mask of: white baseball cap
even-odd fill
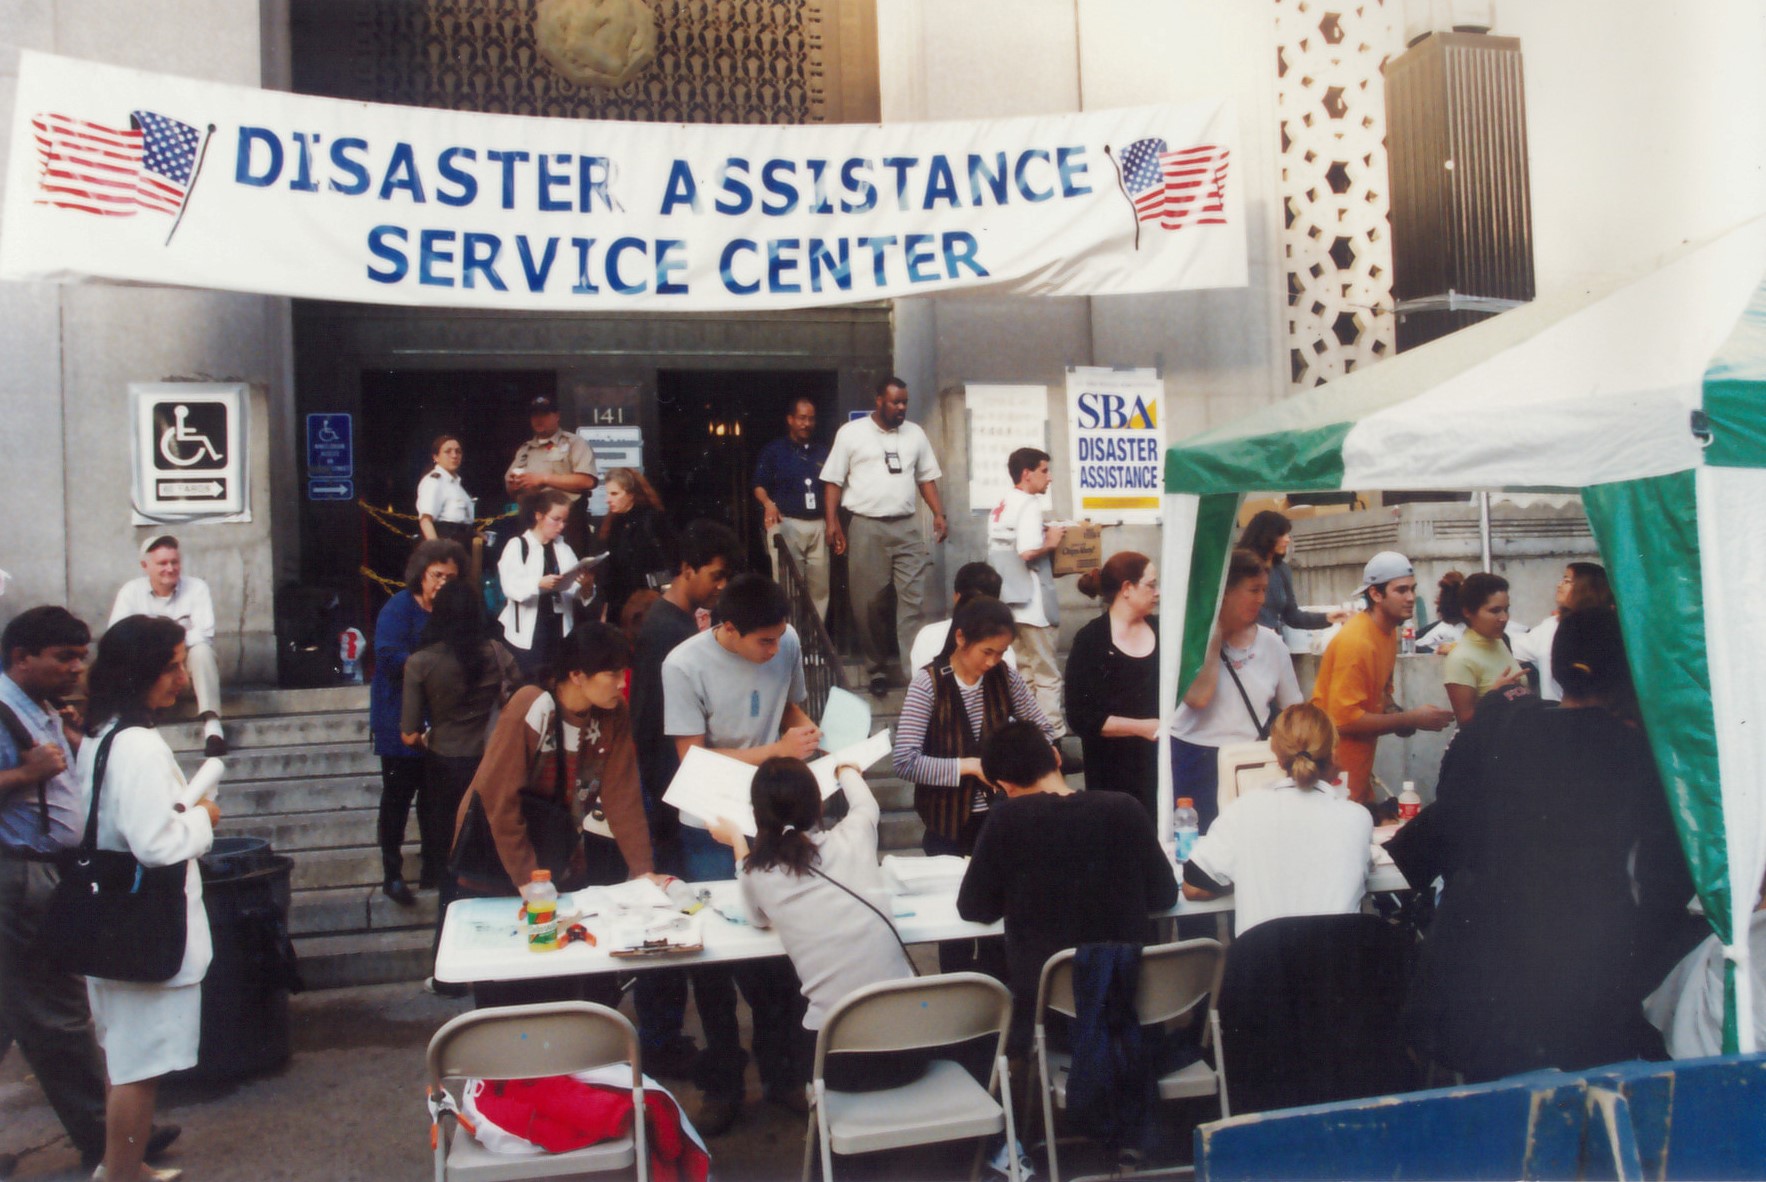
[[[1384,584],[1398,578],[1414,576],[1414,571],[1410,560],[1402,554],[1394,551],[1383,551],[1374,555],[1366,564],[1357,594],[1367,591],[1371,587]]]

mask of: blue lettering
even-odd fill
[[[563,172],[554,173],[548,165],[548,154],[542,153],[537,157],[538,175],[538,210],[543,212],[568,211],[571,207],[568,200],[559,200],[552,196],[552,189],[569,183],[569,175]],[[557,153],[554,157],[560,167],[568,165],[570,153]]]
[[[978,245],[976,238],[970,233],[963,231],[954,231],[943,234],[943,251],[947,276],[955,279],[959,267],[966,267],[979,277],[986,277],[990,274],[975,258]]]
[[[969,154],[968,159],[968,176],[972,207],[984,204],[982,193],[983,185],[990,191],[995,204],[1006,204],[1008,197],[1008,172],[1005,152],[996,153],[993,169],[989,169],[986,160],[978,154]]]
[[[686,204],[695,215],[701,211],[697,185],[690,166],[684,160],[676,159],[671,167],[660,209],[661,216],[669,216],[677,205]]]
[[[961,204],[957,194],[955,181],[948,159],[942,154],[931,157],[929,164],[929,175],[921,209],[931,210],[936,202],[942,200],[952,208],[958,208]]]
[[[501,179],[501,208],[509,210],[514,208],[515,166],[530,159],[530,153],[522,151],[487,150],[486,159],[500,165]]]
[[[256,187],[269,187],[278,179],[283,163],[283,151],[280,140],[273,132],[261,127],[245,126],[240,129],[236,158],[236,183]],[[262,173],[254,171],[255,146],[262,143],[267,152],[267,166]]]
[[[1030,149],[1020,155],[1014,169],[1014,180],[1019,193],[1027,200],[1034,203],[1050,199],[1053,195],[1053,189],[1037,190],[1032,188],[1026,178],[1027,165],[1033,160],[1038,159],[1049,162],[1049,153],[1042,149]]]
[[[446,191],[438,183],[437,200],[443,204],[454,207],[468,206],[476,199],[478,184],[474,173],[456,166],[455,159],[472,161],[477,159],[476,149],[457,147],[450,147],[442,152],[438,159],[438,171],[446,182],[458,186],[458,192]]]
[[[389,270],[377,271],[372,266],[367,269],[367,276],[373,281],[385,284],[393,284],[402,280],[408,272],[408,261],[402,249],[390,244],[389,240],[408,241],[408,232],[401,227],[383,224],[375,227],[369,233],[368,246],[372,255],[389,263]]]
[[[462,237],[462,285],[466,288],[476,288],[476,274],[481,274],[493,290],[501,292],[509,290],[495,270],[494,265],[501,245],[499,236],[485,233],[467,232]]]
[[[395,146],[381,187],[377,196],[381,200],[389,200],[393,191],[402,189],[408,192],[415,204],[425,203],[424,191],[416,169],[413,150],[409,143],[399,142]]]
[[[824,177],[827,165],[825,160],[813,159],[806,162],[811,172],[813,191],[813,200],[808,212],[816,214],[831,214],[833,210],[828,197]]]
[[[737,295],[751,295],[757,292],[760,286],[759,281],[744,283],[736,279],[733,272],[733,265],[737,251],[752,254],[757,252],[757,246],[752,240],[737,238],[727,243],[720,257],[720,272],[725,289]]]
[[[604,208],[611,212],[622,208],[608,191],[612,168],[609,158],[602,156],[579,156],[579,211],[585,213],[593,213],[595,197],[599,197]]]
[[[841,170],[842,185],[845,190],[860,199],[856,204],[849,202],[843,198],[840,207],[842,213],[861,213],[868,212],[875,207],[878,194],[876,187],[868,178],[857,175],[862,170],[869,171],[870,161],[854,158],[846,161]]]
[[[745,158],[729,158],[720,170],[719,185],[728,195],[728,200],[721,196],[713,205],[717,212],[732,216],[744,214],[752,207],[753,194],[744,177],[749,166]]]
[[[899,209],[905,212],[909,208],[906,198],[907,172],[919,162],[919,157],[887,157],[882,160],[882,166],[895,172],[895,188]]]
[[[1090,185],[1082,183],[1087,174],[1087,163],[1083,158],[1084,146],[1057,147],[1055,157],[1063,197],[1069,198],[1088,194],[1092,192]]]
[[[857,239],[858,245],[871,250],[875,284],[880,287],[886,285],[885,249],[896,244],[897,238],[892,234],[882,236],[864,236]]]
[[[442,245],[454,241],[456,232],[444,230],[422,230],[419,236],[419,283],[425,285],[453,287],[455,283],[451,277],[437,274],[434,268],[439,264],[451,263],[455,257],[451,251],[443,250]]]
[[[345,154],[351,151],[365,151],[367,147],[366,141],[353,137],[346,137],[334,141],[330,146],[329,157],[334,168],[351,178],[348,184],[341,184],[335,179],[330,180],[330,187],[333,191],[346,195],[360,195],[368,189],[370,182],[369,172],[363,163]]]
[[[762,184],[767,192],[782,199],[783,204],[762,203],[761,212],[771,216],[780,216],[791,213],[798,205],[798,195],[794,186],[781,179],[781,174],[788,175],[795,172],[795,162],[788,160],[769,160],[762,170]]]
[[[648,285],[647,281],[634,284],[624,282],[619,267],[620,257],[634,248],[642,253],[646,247],[645,241],[640,238],[627,236],[616,239],[609,247],[606,256],[606,268],[610,284],[615,291],[623,295],[639,294],[647,290]]]
[[[555,237],[547,238],[544,251],[536,267],[529,241],[526,235],[517,235],[516,240],[517,249],[529,291],[537,293],[544,290],[549,271],[554,262],[559,239]]]
[[[784,249],[795,250],[799,244],[798,239],[776,239],[768,241],[768,288],[770,292],[792,294],[801,292],[801,285],[795,282],[785,282],[785,275],[796,270],[799,265],[797,258],[783,254]]]
[[[590,276],[589,257],[596,240],[592,238],[572,237],[571,242],[578,255],[577,273],[579,278],[572,288],[572,294],[599,294],[600,289],[594,285]]]
[[[688,285],[672,281],[671,275],[687,267],[686,259],[673,257],[677,251],[684,250],[685,243],[681,240],[657,239],[656,244],[656,291],[658,295],[689,294]]]
[[[311,147],[317,144],[320,138],[317,133],[312,134],[310,142],[307,133],[295,132],[292,136],[299,146],[296,178],[291,181],[290,189],[294,191],[311,192],[319,192],[319,186],[311,179]]]
[[[922,270],[936,261],[932,245],[935,239],[932,234],[915,234],[911,233],[904,236],[904,250],[909,280],[915,283],[934,281],[939,277],[936,273]]]
[[[848,239],[843,237],[835,240],[838,252],[837,256],[822,239],[809,239],[809,266],[811,290],[819,293],[822,289],[822,275],[825,268],[835,286],[844,291],[851,291],[850,245]]]

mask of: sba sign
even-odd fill
[[[1115,523],[1158,524],[1160,518],[1164,440],[1158,412],[1164,384],[1154,369],[1069,368],[1068,373],[1069,450],[1067,467],[1073,487],[1073,517],[1101,524]]]
[[[1124,393],[1106,393],[1087,391],[1079,394],[1076,401],[1077,424],[1081,430],[1157,430],[1157,399],[1150,402],[1142,396]]]

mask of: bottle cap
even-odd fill
[[[1402,792],[1413,792],[1417,789],[1415,781],[1406,780],[1402,782]]]
[[[1177,807],[1182,808],[1193,808],[1193,798],[1185,796],[1177,798]]]
[[[537,869],[532,872],[531,881],[538,882],[549,882],[552,876],[550,870],[546,869]]]

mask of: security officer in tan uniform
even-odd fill
[[[566,532],[566,540],[578,554],[586,553],[589,534],[586,494],[596,486],[595,457],[590,445],[578,435],[560,430],[559,412],[553,399],[542,394],[529,403],[530,424],[535,436],[519,447],[505,476],[505,487],[511,497],[520,498],[543,489],[552,488],[566,493],[574,503]]]

